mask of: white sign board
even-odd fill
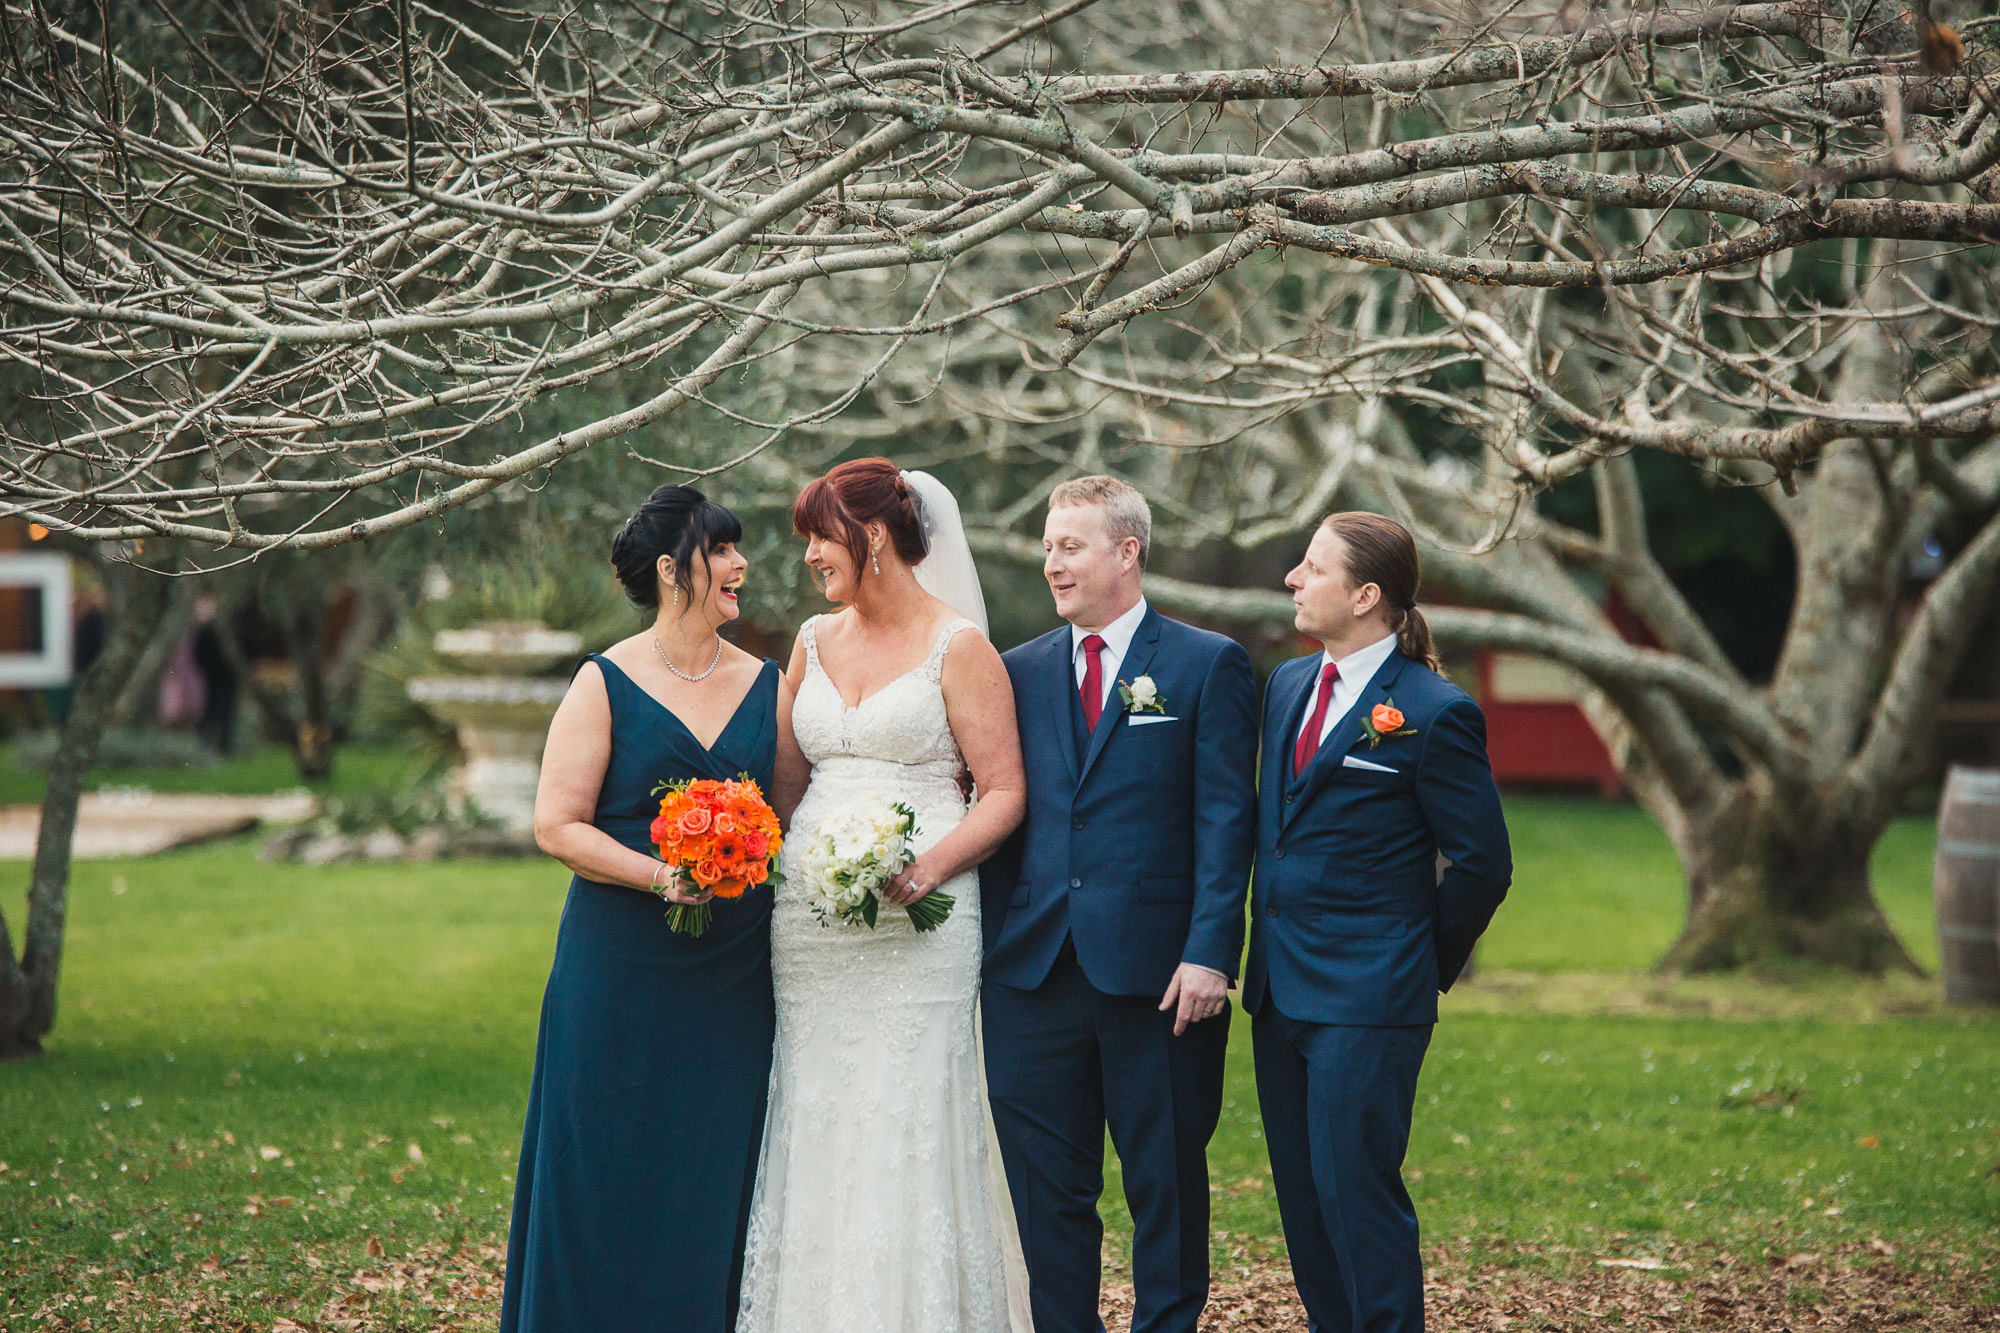
[[[67,556],[51,552],[0,552],[0,586],[40,590],[41,650],[32,652],[0,652],[0,688],[48,687],[68,684],[73,677],[70,566]]]

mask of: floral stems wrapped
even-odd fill
[[[919,830],[912,807],[880,797],[862,798],[819,823],[796,871],[801,875],[810,905],[823,924],[860,924],[872,928],[878,923],[881,889],[915,857],[913,842]],[[951,915],[956,898],[934,889],[905,907],[915,931],[934,931]]]
[[[782,881],[774,865],[782,843],[779,820],[756,782],[744,774],[733,780],[687,779],[655,786],[653,794],[661,798],[660,811],[649,831],[662,859],[677,868],[677,872],[718,899],[734,900],[751,888]],[[674,932],[699,937],[713,920],[710,902],[696,904],[671,903],[666,914]]]

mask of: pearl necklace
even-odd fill
[[[692,675],[682,671],[673,663],[661,644],[656,632],[650,635],[657,653],[670,672],[679,678],[690,683],[699,683],[713,673],[719,663],[721,653],[722,643],[719,634],[716,639],[715,655],[708,668],[698,674]]]

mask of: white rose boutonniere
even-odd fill
[[[1165,702],[1155,683],[1149,675],[1141,675],[1129,683],[1119,682],[1119,696],[1130,713],[1165,713]]]

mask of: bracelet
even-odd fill
[[[667,863],[661,861],[652,875],[651,884],[651,889],[657,896],[664,897],[666,891],[660,880],[661,871],[667,869]]]

